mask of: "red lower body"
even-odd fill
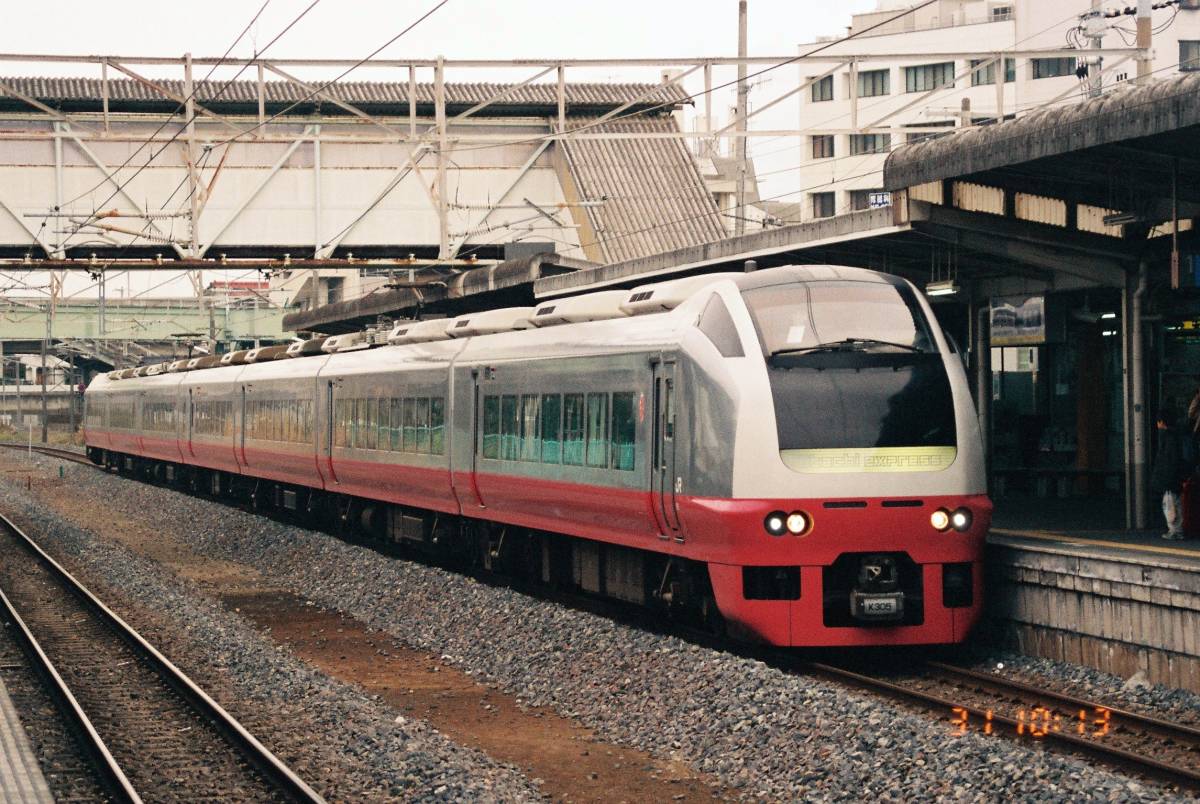
[[[964,640],[982,612],[982,553],[992,505],[985,495],[915,497],[896,507],[893,500],[729,499],[676,496],[674,509],[680,530],[665,535],[661,530],[663,502],[644,490],[562,482],[523,476],[461,472],[337,458],[327,467],[311,456],[259,447],[239,452],[230,444],[148,443],[137,436],[88,432],[88,445],[123,453],[201,466],[349,495],[568,535],[706,563],[717,607],[735,632],[745,638],[780,646],[856,646],[953,643]],[[905,622],[857,621],[849,616],[845,573],[834,571],[881,554],[906,567]],[[776,599],[760,599],[750,591],[745,568],[773,567],[798,580],[798,589]],[[804,536],[769,536],[763,524],[768,512],[804,510],[814,525]],[[934,530],[929,520],[933,510],[968,507],[974,516],[966,532]],[[958,583],[949,588],[947,573],[954,573]]]

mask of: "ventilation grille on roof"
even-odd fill
[[[643,292],[636,293],[629,297],[628,301],[631,303],[643,301],[650,299],[653,295],[654,291],[641,291]]]
[[[455,328],[462,328],[466,326],[471,322],[468,318],[464,320],[460,321],[455,324]]]
[[[536,315],[547,315],[551,314],[555,311],[556,307],[555,305],[551,305],[538,309]]]

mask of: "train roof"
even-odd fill
[[[563,341],[561,332],[549,340],[533,334],[539,329],[586,326],[603,341],[608,328],[594,326],[606,322],[616,325],[625,346],[634,343],[627,336],[629,319],[671,312],[713,284],[728,281],[741,290],[798,282],[829,281],[855,281],[897,284],[906,281],[897,276],[849,266],[829,265],[790,265],[743,273],[713,273],[645,284],[626,290],[601,291],[544,303],[536,307],[503,308],[467,314],[455,318],[397,322],[389,333],[361,332],[297,342],[287,346],[249,350],[162,365],[154,373],[212,372],[265,364],[257,358],[261,355],[269,362],[283,358],[347,356],[347,352],[366,352],[380,346],[429,346],[457,339],[482,343],[459,344],[450,349],[431,349],[439,358],[463,352],[473,355],[479,348],[495,348],[498,358],[510,355],[524,343]],[[119,382],[130,378],[147,376],[148,368],[108,373],[106,380]],[[666,337],[659,327],[641,328],[649,341],[660,342]],[[211,377],[216,381],[236,379],[236,371],[228,377]],[[325,361],[314,361],[313,372],[319,372]]]

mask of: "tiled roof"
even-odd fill
[[[583,140],[568,138],[562,141],[565,155],[581,199],[605,202],[585,209],[604,263],[611,263],[718,240],[725,236],[718,209],[700,174],[695,161],[682,138]],[[660,117],[613,121],[590,129],[588,133],[662,133],[679,131],[673,117]]]
[[[568,83],[564,89],[568,109],[593,114],[610,110],[649,93],[631,108],[646,108],[667,102],[664,113],[688,101],[686,93],[676,85],[613,83]],[[0,80],[19,92],[52,107],[73,110],[99,108],[102,94],[101,80],[91,78],[3,76]],[[322,91],[368,111],[408,112],[408,82],[341,82]],[[197,81],[196,100],[214,111],[257,108],[257,83],[253,81]],[[513,90],[478,115],[490,113],[557,114],[557,84],[535,83]],[[157,110],[178,105],[150,86],[131,79],[110,79],[108,92],[111,111]],[[343,114],[331,103],[308,97],[311,91],[285,81],[266,81],[264,93],[268,114],[298,102],[297,113],[303,113],[320,104],[324,113]],[[445,87],[448,108],[464,109],[500,93],[512,85],[487,83],[447,83]],[[417,103],[426,110],[434,101],[434,85],[427,83],[416,84]],[[181,80],[154,80],[158,84],[181,97],[185,94]],[[0,89],[0,104],[9,108],[22,103]],[[322,84],[310,81],[313,90]]]

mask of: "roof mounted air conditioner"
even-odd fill
[[[592,293],[548,302],[537,307],[531,320],[535,327],[543,327],[556,325],[627,317],[628,313],[622,309],[622,305],[630,295],[628,291],[619,290]]]
[[[630,315],[638,315],[658,313],[674,309],[704,287],[725,279],[740,278],[744,273],[712,273],[639,286],[627,292],[627,298],[620,308]]]
[[[530,320],[534,314],[534,307],[514,307],[483,311],[460,316],[452,320],[446,328],[447,335],[457,338],[491,334],[529,329],[532,325]]]
[[[387,338],[387,342],[394,345],[445,340],[450,337],[445,329],[451,320],[443,318],[423,321],[405,321],[394,326]]]

